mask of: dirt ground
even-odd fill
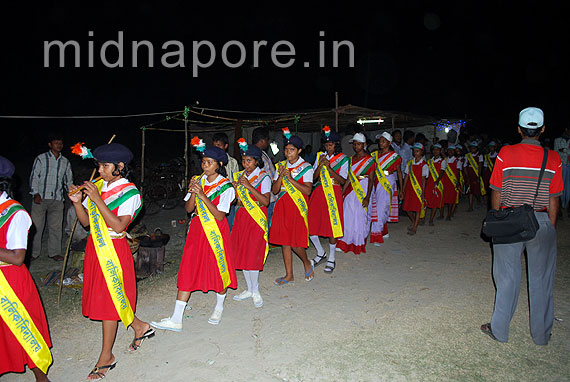
[[[484,208],[467,214],[464,201],[453,222],[437,221],[435,227],[421,226],[413,239],[405,234],[407,221],[389,225],[390,238],[380,247],[369,245],[366,253],[359,256],[337,252],[337,268],[332,275],[323,274],[323,266],[317,267],[315,279],[305,283],[301,262],[295,258],[295,284],[275,287],[273,280],[284,273],[280,249],[272,249],[260,278],[260,290],[266,304],[256,309],[251,301],[237,302],[231,298],[245,288],[244,276],[238,271],[238,290],[229,290],[221,325],[213,326],[206,322],[215,304],[215,294],[195,292],[191,297],[181,333],[159,331],[134,354],[126,351],[134,333],[120,326],[114,350],[118,365],[107,376],[108,381],[361,381],[570,381],[569,353],[570,349],[570,217],[560,221],[558,227],[558,264],[555,289],[555,320],[552,338],[548,346],[540,347],[533,344],[529,331],[526,279],[522,282],[519,304],[512,322],[509,344],[496,343],[480,332],[479,326],[491,319],[495,291],[491,278],[491,248],[479,235]],[[81,291],[64,288],[62,305],[56,305],[57,287],[40,288],[51,330],[54,363],[49,372],[52,381],[83,381],[98,358],[101,342],[101,324],[81,316]],[[149,230],[159,227],[170,236],[164,274],[138,282],[137,316],[146,321],[157,320],[172,314],[176,293],[176,274],[185,238],[185,226],[170,227],[170,221],[185,217],[181,207],[143,220]],[[62,265],[45,258],[33,263],[31,270],[35,280]],[[31,372],[1,376],[1,382],[33,381]],[[315,251],[311,246],[309,256],[314,257]]]

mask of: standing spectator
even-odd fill
[[[346,126],[345,132],[345,136],[341,140],[341,148],[343,153],[349,157],[354,156],[355,152],[353,148],[352,141],[353,136],[357,133],[361,133],[363,130],[362,126],[356,123],[350,124]]]
[[[228,154],[229,138],[226,133],[221,132],[213,134],[213,146],[220,148],[225,151],[228,158],[228,162],[224,167],[226,171],[227,177],[231,181],[233,181],[233,173],[239,172],[239,168],[237,160]],[[236,207],[235,204],[232,204],[229,213],[227,217],[230,229],[232,229],[234,220]]]
[[[490,186],[492,190],[491,207],[496,210],[505,207],[514,207],[526,204],[533,205],[539,228],[534,238],[528,241],[509,244],[493,244],[493,276],[496,287],[495,304],[491,322],[481,326],[481,331],[495,340],[502,342],[508,341],[510,323],[516,308],[521,284],[521,256],[526,248],[527,256],[528,290],[530,309],[530,330],[533,341],[538,345],[546,345],[549,340],[553,324],[554,313],[553,304],[553,290],[557,253],[557,237],[555,229],[559,205],[559,197],[563,190],[561,161],[554,151],[545,151],[540,145],[538,139],[545,129],[543,125],[544,117],[541,109],[530,107],[520,111],[518,132],[522,135],[522,143],[502,148],[498,156],[490,182]],[[548,159],[536,200],[534,200],[543,157],[548,152]]]
[[[312,164],[313,163],[316,161],[316,154],[312,149],[312,145],[306,145],[303,157],[305,161]]]
[[[403,171],[407,168],[407,164],[412,158],[412,146],[414,143],[414,133],[409,130],[404,132],[403,139],[404,143],[400,147],[400,151],[399,155],[401,156],[402,160],[401,170]]]
[[[392,134],[393,140],[391,144],[392,147],[395,152],[399,155],[400,155],[400,150],[402,143],[402,135],[400,130],[394,130]]]
[[[36,259],[41,255],[42,236],[45,227],[48,233],[48,256],[56,261],[62,261],[61,249],[63,223],[64,195],[73,181],[73,175],[69,160],[62,155],[63,145],[63,140],[61,136],[56,134],[49,134],[48,141],[49,152],[36,156],[30,176],[30,193],[33,197],[31,215],[36,231],[33,241],[32,259]]]
[[[569,207],[570,195],[570,128],[566,127],[563,132],[562,136],[555,139],[554,144],[554,150],[560,155],[563,171],[562,173],[564,185],[564,189],[563,193],[561,197],[562,209],[566,209]],[[568,211],[570,217],[570,208]]]
[[[259,127],[254,129],[252,133],[252,143],[259,148],[262,152],[262,159],[264,163],[263,170],[269,174],[272,182],[275,177],[276,170],[275,166],[266,151],[269,147],[269,130],[264,127]],[[269,226],[271,222],[276,199],[276,195],[271,192],[269,205],[267,208]]]

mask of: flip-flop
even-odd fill
[[[131,352],[135,351],[142,346],[143,341],[148,338],[152,338],[155,334],[155,329],[151,327],[143,334],[143,336],[136,338],[132,341],[129,347],[129,351]],[[141,341],[139,345],[135,345],[137,341]]]
[[[116,361],[112,363],[113,364],[102,366],[92,368],[94,369],[89,373],[88,377],[94,375],[95,377],[96,375],[97,379],[90,379],[88,378],[87,381],[99,381],[105,378],[107,373],[111,370],[115,368],[117,361]],[[108,369],[106,373],[101,373],[100,370],[103,369]]]
[[[280,286],[294,283],[294,281],[289,281],[285,279],[283,278],[285,277],[281,277],[277,279],[274,282],[275,285]]]
[[[311,266],[311,270],[310,268],[309,272],[305,272],[305,281],[309,282],[310,281],[314,278],[314,270],[315,264],[313,260],[312,259],[310,260]],[[313,274],[313,276],[309,276],[311,275],[312,272]]]

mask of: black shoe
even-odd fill
[[[493,339],[493,340],[498,341],[498,340],[494,335],[492,332],[491,325],[490,323],[482,324],[480,328],[483,333],[486,334]]]

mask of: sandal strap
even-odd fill
[[[331,261],[327,260],[327,262],[326,266],[329,267],[329,264],[332,264],[332,268],[334,268],[336,263],[335,261]]]

